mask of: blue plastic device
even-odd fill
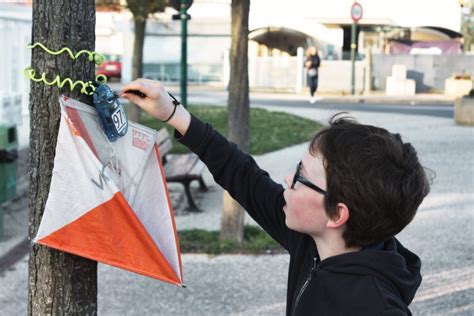
[[[118,94],[114,91],[106,84],[98,83],[95,91],[93,95],[93,103],[98,113],[103,128],[107,137],[111,142],[115,141],[120,137],[126,135],[128,128],[128,122],[124,108],[120,103]]]

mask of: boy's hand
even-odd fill
[[[191,114],[183,107],[181,105],[175,106],[170,96],[161,83],[157,81],[146,79],[138,79],[124,86],[121,91],[121,96],[129,100],[138,106],[152,116],[162,121],[170,120],[166,122],[171,125],[183,135],[186,133],[191,121]]]
[[[166,120],[173,112],[175,106],[174,105],[170,97],[162,84],[158,81],[140,78],[124,86],[121,90],[121,97],[125,98],[138,106],[143,110],[152,116],[162,121]],[[132,90],[139,91],[144,95],[140,96],[135,93],[129,92]]]

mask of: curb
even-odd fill
[[[374,104],[403,105],[434,105],[451,106],[454,104],[454,100],[446,99],[429,99],[425,98],[421,99],[415,98],[410,99],[402,98],[389,98],[359,97],[355,98],[349,97],[345,97],[337,98],[329,97],[327,98],[323,97],[317,102],[332,103],[339,103],[343,104],[348,103]]]

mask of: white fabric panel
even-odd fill
[[[177,275],[181,277],[180,265],[178,255],[177,242],[173,227],[171,205],[168,205],[166,182],[163,181],[161,172],[155,151],[153,151],[147,163],[146,168],[138,188],[140,195],[146,198],[137,198],[132,205],[133,209],[166,259]]]
[[[90,210],[107,201],[118,191],[117,186],[111,181],[106,182],[102,177],[103,189],[99,189],[93,180],[100,184],[101,180],[102,165],[90,149],[83,138],[74,136],[69,126],[64,110],[62,108],[60,126],[59,130],[51,184],[48,199],[45,206],[45,211],[35,241],[40,239],[48,235],[79,218]],[[110,168],[105,168],[104,175],[110,179],[112,177]]]

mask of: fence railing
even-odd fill
[[[298,56],[284,56],[282,57],[257,57],[249,58],[249,84],[251,89],[282,90],[297,93],[305,90],[307,78],[303,57]],[[319,91],[337,93],[349,93],[351,90],[351,62],[339,60],[335,61],[327,61],[323,60],[319,72]],[[220,64],[188,64],[188,82],[194,84],[219,84],[227,87],[229,77],[229,72],[230,66],[224,62]],[[180,63],[164,63],[160,64],[144,64],[144,77],[157,80],[168,83],[177,83],[180,79]],[[362,91],[363,87],[364,69],[364,61],[356,61],[356,91]]]

